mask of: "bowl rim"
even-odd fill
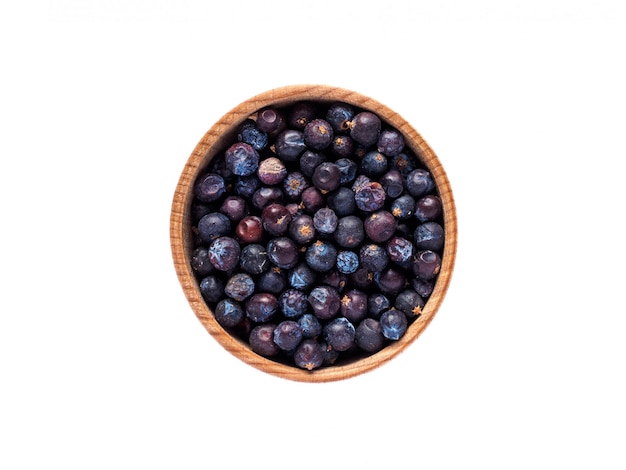
[[[300,84],[273,88],[248,98],[223,115],[204,135],[195,147],[184,166],[176,187],[171,205],[170,220],[170,243],[172,259],[178,279],[188,303],[198,319],[212,337],[226,350],[247,364],[262,371],[281,378],[301,382],[326,382],[342,380],[368,372],[383,365],[395,357],[416,340],[431,322],[439,309],[448,290],[455,264],[457,247],[457,218],[454,198],[448,177],[438,157],[418,132],[401,116],[379,101],[355,91],[330,85]],[[196,177],[207,168],[211,160],[224,149],[233,137],[238,125],[261,109],[270,106],[286,106],[304,100],[328,102],[343,102],[375,113],[387,124],[394,127],[404,135],[406,143],[432,175],[443,204],[443,224],[445,236],[441,267],[433,292],[427,300],[420,316],[413,321],[404,336],[376,353],[344,364],[323,367],[310,371],[263,357],[252,351],[246,343],[227,332],[215,319],[212,312],[202,298],[198,282],[190,266],[191,240],[190,208],[193,197],[193,187]]]

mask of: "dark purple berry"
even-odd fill
[[[283,351],[293,351],[299,345],[302,340],[302,331],[298,323],[292,320],[284,320],[277,325],[275,329],[273,338],[276,345]]]
[[[335,267],[337,255],[337,250],[332,244],[319,240],[318,240],[306,249],[305,256],[306,263],[315,271],[320,272],[325,272],[330,270]]]
[[[253,352],[265,357],[271,357],[279,354],[280,350],[274,342],[274,332],[276,325],[272,323],[266,323],[255,327],[251,330],[248,341]]]
[[[334,233],[337,227],[338,220],[337,216],[333,210],[329,208],[322,208],[314,213],[313,220],[314,226],[317,231],[323,234],[330,234]]]
[[[330,149],[332,154],[339,158],[345,157],[349,157],[353,156],[355,147],[354,140],[350,136],[346,135],[336,135],[331,143]]]
[[[270,240],[267,245],[267,252],[271,262],[280,268],[285,269],[293,268],[297,264],[299,259],[298,252],[298,248],[294,241],[287,237],[277,237]]]
[[[304,152],[306,148],[304,136],[303,132],[295,129],[286,129],[278,135],[275,145],[275,152],[284,162],[293,162],[297,161],[299,156]]]
[[[348,158],[340,158],[334,163],[339,167],[341,175],[340,184],[345,184],[350,183],[355,180],[358,169],[358,166],[355,161]]]
[[[441,258],[439,254],[430,250],[421,250],[416,255],[413,264],[413,274],[419,279],[423,281],[429,281],[434,279],[439,273],[441,269]]]
[[[366,218],[364,222],[364,229],[367,236],[374,242],[381,243],[390,239],[396,231],[397,224],[396,220],[392,214],[385,210],[380,210],[373,213]]]
[[[231,223],[227,216],[218,212],[212,212],[202,217],[199,221],[197,227],[199,236],[205,243],[209,243],[221,236],[228,235],[231,230]]]
[[[255,174],[247,176],[238,177],[235,184],[235,190],[236,194],[240,196],[249,200],[255,192],[262,185],[256,173]]]
[[[337,290],[329,286],[319,286],[312,289],[308,296],[308,301],[311,306],[314,315],[321,320],[327,320],[335,316],[338,312],[340,308],[340,297]]]
[[[293,288],[285,291],[278,297],[279,307],[284,316],[288,318],[297,318],[305,314],[308,308],[307,295],[301,291]]]
[[[193,250],[190,260],[190,264],[194,272],[197,276],[204,277],[210,274],[214,271],[214,267],[210,262],[208,252],[208,248],[204,246],[201,246]]]
[[[256,288],[258,292],[266,292],[278,295],[284,291],[288,287],[288,283],[286,275],[284,271],[277,267],[276,267],[264,272],[259,276],[256,282]]]
[[[389,261],[389,258],[384,248],[377,244],[366,244],[361,247],[359,253],[359,264],[361,267],[366,269],[370,272],[380,272],[386,267]]]
[[[278,308],[278,302],[275,296],[269,293],[256,293],[248,299],[245,305],[245,311],[248,318],[257,323],[266,322],[273,318]]]
[[[327,199],[328,207],[333,210],[338,217],[343,217],[352,214],[356,211],[356,205],[354,192],[349,188],[341,186],[334,191],[328,194]]]
[[[300,262],[288,272],[288,280],[290,286],[296,289],[307,291],[313,288],[317,279],[314,271],[304,262]]]
[[[400,220],[407,220],[411,218],[414,214],[415,208],[415,199],[408,194],[404,194],[392,201],[390,208],[391,212],[393,216]]]
[[[305,127],[303,131],[304,139],[306,146],[314,150],[322,150],[327,148],[332,143],[334,135],[332,127],[327,121],[318,118],[310,121]]]
[[[367,291],[369,290],[373,283],[374,277],[374,273],[370,271],[366,268],[362,266],[359,266],[356,271],[348,275],[349,282],[353,287]]]
[[[290,221],[288,232],[290,237],[297,243],[301,245],[305,245],[316,239],[316,233],[312,216],[304,214],[298,214]]]
[[[337,133],[347,133],[350,129],[350,122],[354,119],[355,113],[353,106],[345,103],[332,103],[328,109],[325,118],[327,122],[329,122],[333,129]]]
[[[324,206],[325,202],[324,197],[320,191],[320,190],[312,186],[305,189],[302,194],[301,203],[303,207],[304,211],[312,214]]]
[[[225,294],[234,300],[240,302],[246,299],[252,295],[255,289],[255,284],[251,276],[245,273],[238,273],[229,278],[224,289]]]
[[[263,224],[261,218],[257,216],[251,215],[243,218],[238,224],[235,230],[236,237],[243,243],[259,243],[263,238],[264,231],[263,230]]]
[[[335,288],[338,292],[342,292],[346,286],[348,282],[347,275],[342,273],[335,269],[331,269],[330,271],[323,273],[321,280],[322,283],[329,286]]]
[[[421,296],[415,291],[411,289],[406,289],[398,294],[395,301],[394,307],[404,313],[408,319],[414,318],[420,315],[425,305],[425,303]]]
[[[266,271],[270,268],[270,261],[265,247],[260,244],[255,243],[244,246],[242,249],[240,256],[240,267],[247,273],[254,275],[258,275]]]
[[[408,174],[406,178],[406,189],[414,198],[420,198],[424,195],[434,190],[435,184],[430,173],[428,171],[421,169],[415,169]]]
[[[312,183],[319,189],[325,191],[331,191],[339,187],[341,180],[341,176],[342,176],[340,168],[334,163],[330,162],[323,162],[315,168],[312,178]]]
[[[219,212],[225,215],[229,218],[231,222],[238,222],[244,217],[249,214],[249,210],[245,199],[239,196],[232,195],[226,197],[222,203],[220,207]]]
[[[324,351],[322,345],[313,339],[304,339],[295,350],[294,355],[294,362],[298,367],[310,371],[321,367],[324,363]]]
[[[383,347],[385,343],[385,338],[382,333],[382,330],[378,321],[373,318],[365,318],[357,325],[355,332],[355,342],[360,349],[368,353],[374,353],[380,351]]]
[[[365,212],[371,212],[379,210],[384,206],[386,195],[384,190],[381,184],[375,181],[371,181],[361,184],[355,191],[355,201],[358,208]]]
[[[415,252],[413,243],[409,240],[403,237],[395,236],[388,241],[386,245],[386,251],[391,261],[404,268],[409,268],[411,264]]]
[[[241,250],[238,242],[232,238],[227,236],[223,236],[215,239],[209,246],[209,259],[211,263],[217,270],[224,271],[228,271],[235,268],[238,264]]]
[[[340,315],[348,319],[355,325],[367,316],[367,301],[368,297],[367,294],[362,291],[355,289],[351,289],[344,294],[341,299]]]
[[[371,177],[378,177],[382,175],[386,172],[388,165],[388,161],[386,156],[381,153],[377,151],[373,150],[368,152],[361,161],[361,169],[364,174]]]
[[[232,328],[241,323],[245,316],[244,311],[240,304],[232,299],[227,298],[219,301],[214,310],[214,315],[217,322],[225,328]]]
[[[394,157],[400,154],[404,149],[405,143],[403,135],[397,129],[386,129],[380,132],[377,144],[378,151],[389,157]]]
[[[355,337],[355,327],[347,318],[339,317],[326,324],[323,330],[325,342],[334,349],[341,352],[349,349],[354,345]]]
[[[315,119],[318,112],[318,108],[315,102],[307,101],[300,101],[293,104],[287,116],[287,125],[290,127],[301,130],[305,129],[306,125],[310,122]]]
[[[408,326],[408,322],[406,316],[402,311],[392,308],[382,313],[379,322],[383,336],[386,338],[394,341],[400,339],[405,333]]]
[[[431,250],[436,251],[441,249],[444,244],[444,229],[439,223],[431,221],[430,222],[426,222],[418,226],[415,230],[414,235],[416,247],[421,250]]]
[[[283,205],[278,203],[271,203],[263,209],[261,218],[265,231],[271,235],[276,236],[283,236],[287,231],[292,218],[292,216],[288,209]]]
[[[277,295],[284,291],[288,287],[287,276],[278,266],[264,272],[259,276],[256,282],[256,288],[258,292],[268,292]]]
[[[327,160],[326,156],[322,153],[316,152],[310,150],[306,150],[300,158],[299,164],[301,172],[307,177],[311,178],[313,174],[316,167]]]
[[[194,196],[200,201],[206,203],[216,201],[224,194],[226,187],[224,179],[219,175],[212,173],[208,173],[198,179],[194,186]]]
[[[284,198],[284,194],[280,188],[275,186],[264,186],[255,191],[251,198],[253,206],[258,210],[261,210],[271,203],[282,203]]]
[[[349,249],[358,247],[365,239],[365,234],[362,220],[358,217],[353,215],[349,215],[338,220],[337,228],[334,234],[334,238],[339,246]]]
[[[302,330],[303,338],[315,338],[319,336],[322,332],[322,325],[318,318],[314,315],[309,313],[305,313],[296,320],[300,326]]]
[[[271,108],[264,108],[257,113],[256,125],[261,130],[273,137],[280,133],[286,126],[286,120],[283,112],[279,110]]]
[[[435,195],[427,195],[417,200],[415,207],[415,215],[419,222],[424,222],[433,221],[439,218],[442,214],[443,210],[442,201],[440,197]]]
[[[224,283],[217,276],[213,275],[209,275],[201,280],[199,286],[200,291],[202,296],[206,302],[210,303],[214,303],[219,301],[224,295]]]
[[[375,319],[379,319],[381,314],[385,311],[392,307],[392,305],[388,297],[381,293],[373,293],[368,298],[368,316]]]
[[[383,293],[395,295],[402,291],[406,284],[406,279],[402,271],[391,267],[381,272],[377,272],[373,275],[375,284]]]
[[[259,155],[252,145],[242,142],[237,142],[228,148],[225,153],[225,162],[228,169],[234,174],[240,176],[246,176],[256,173],[259,163]]]
[[[391,159],[391,168],[397,169],[403,176],[407,175],[417,168],[417,163],[415,159],[407,153],[403,152],[396,156]]]
[[[339,358],[340,354],[341,353],[325,342],[323,341],[319,343],[321,345],[324,357],[323,361],[323,365],[327,366],[335,364]]]
[[[404,191],[404,180],[400,172],[396,169],[391,169],[381,176],[379,180],[388,197],[393,198],[398,198]]]
[[[434,289],[435,283],[433,280],[423,280],[417,277],[412,279],[411,283],[413,288],[421,297],[425,299],[429,297],[432,293]]]
[[[381,126],[381,121],[379,117],[373,113],[368,111],[362,111],[354,116],[349,125],[350,129],[350,136],[357,142],[367,147],[376,143],[379,137]]]

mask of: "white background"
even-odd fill
[[[43,0],[3,3],[0,9],[0,187],[2,222],[0,320],[0,469],[283,468],[553,469],[558,468],[626,469],[624,298],[625,232],[623,228],[626,86],[626,14],[620,1],[316,1],[312,2],[254,1]],[[459,232],[457,264],[447,296],[432,324],[408,350],[382,368],[346,381],[327,384],[294,383],[261,373],[230,355],[207,334],[188,306],[172,266],[169,242],[169,210],[178,177],[197,142],[216,120],[242,101],[269,88],[298,83],[321,83],[349,88],[383,102],[406,118],[431,145],[447,171],[457,201]]]

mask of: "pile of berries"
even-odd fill
[[[223,329],[248,343],[252,351],[264,357],[309,370],[340,363],[345,359],[373,354],[402,337],[420,313],[433,290],[441,265],[444,235],[442,202],[432,175],[405,143],[404,136],[370,111],[342,102],[329,103],[300,101],[285,107],[266,107],[243,121],[233,141],[210,162],[209,166],[195,181],[190,221],[195,244],[190,262],[204,300]]]

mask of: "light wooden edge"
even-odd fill
[[[353,91],[326,85],[293,85],[274,89],[257,95],[243,102],[227,113],[209,129],[196,146],[185,164],[173,197],[170,219],[170,241],[174,267],[185,295],[194,313],[209,333],[228,351],[246,363],[264,372],[286,379],[303,382],[326,382],[343,380],[373,370],[392,359],[418,338],[431,321],[441,305],[449,286],[456,258],[457,240],[457,226],[456,209],[452,190],[445,171],[438,158],[420,134],[405,120],[382,103]],[[232,336],[220,326],[203,300],[189,262],[192,243],[189,228],[189,211],[193,195],[193,184],[197,175],[205,169],[210,161],[233,137],[238,125],[261,108],[272,105],[281,106],[308,99],[327,102],[342,101],[374,112],[390,125],[402,132],[408,145],[432,174],[443,202],[445,238],[441,269],[436,285],[421,314],[410,326],[406,334],[402,338],[375,354],[345,365],[325,367],[311,372],[264,358],[251,351],[248,345]]]

